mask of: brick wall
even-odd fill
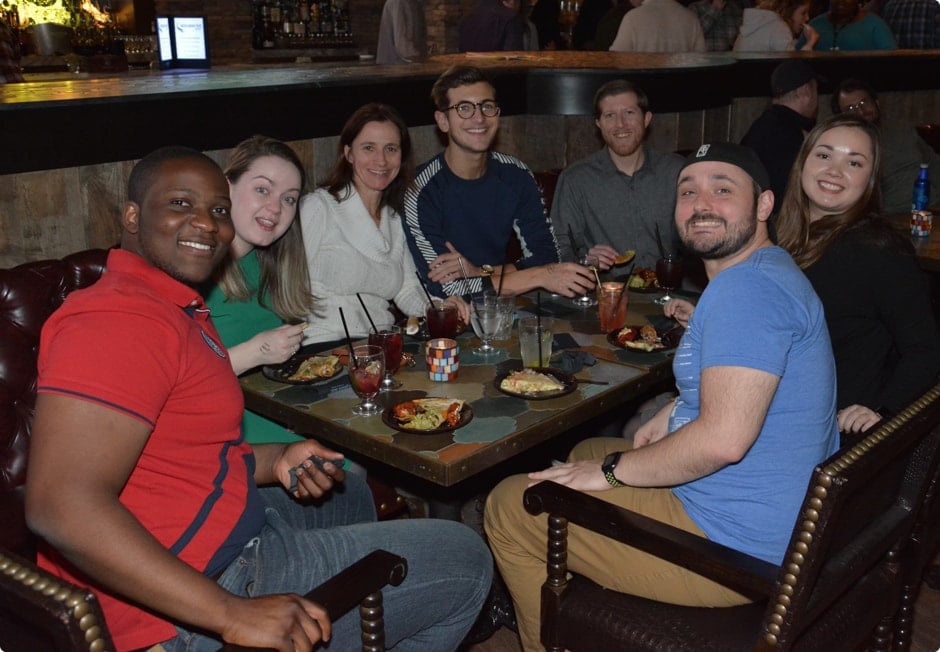
[[[251,39],[252,17],[252,0],[155,0],[155,9],[157,14],[181,15],[187,13],[206,15],[208,20],[210,56],[214,64],[248,63],[252,61]],[[433,54],[456,52],[457,36],[457,26],[461,17],[472,10],[477,0],[425,0],[425,7],[430,49]],[[380,18],[384,0],[349,0],[351,27],[360,49],[375,53]]]

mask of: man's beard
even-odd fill
[[[728,223],[726,219],[714,213],[701,213],[697,212],[688,220],[683,228],[686,232],[697,220],[721,221],[725,226],[726,234],[724,238],[702,243],[698,243],[691,238],[687,238],[686,233],[680,233],[680,237],[687,250],[705,260],[721,259],[734,254],[741,250],[753,239],[757,229],[757,211],[755,206],[751,214],[751,219],[746,222],[737,226],[732,230],[728,230]]]

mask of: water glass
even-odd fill
[[[523,366],[537,368],[549,366],[552,352],[552,344],[554,329],[554,319],[550,317],[524,317],[519,320],[519,334],[520,350]]]
[[[594,306],[597,302],[592,293],[589,292],[571,299],[575,306],[582,308],[586,308]],[[594,256],[585,255],[580,257],[578,262],[592,272],[596,280],[597,276],[598,257]]]
[[[481,341],[481,345],[473,351],[479,355],[488,356],[499,350],[492,346],[491,341],[495,336],[501,324],[501,316],[494,298],[492,302],[484,296],[472,299],[471,312],[471,322],[475,333]]]

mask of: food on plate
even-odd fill
[[[512,372],[500,382],[500,388],[506,391],[519,394],[530,394],[559,391],[565,388],[564,384],[554,377],[544,373],[538,372],[534,369],[528,368],[518,371]]]
[[[460,422],[461,414],[465,401],[460,399],[444,398],[423,398],[398,404],[392,410],[392,415],[398,424],[404,428],[416,430],[434,430],[445,424],[455,426]]]
[[[315,356],[305,359],[300,365],[295,373],[288,377],[288,380],[297,381],[307,381],[325,378],[329,378],[335,375],[342,366],[339,357],[334,355],[327,356]]]
[[[648,352],[666,348],[655,328],[650,325],[645,325],[640,327],[634,326],[627,326],[621,329],[617,334],[616,338],[619,343],[626,348],[640,350]]]
[[[629,278],[628,283],[628,288],[639,289],[648,289],[658,287],[655,270],[647,268],[637,268]]]
[[[627,263],[634,259],[636,252],[633,250],[628,250],[616,258],[613,263],[614,266],[622,265]]]

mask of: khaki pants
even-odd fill
[[[749,602],[743,596],[687,570],[577,526],[569,525],[568,540],[568,568],[610,589],[669,603],[696,606],[730,606]],[[529,481],[525,475],[508,477],[492,491],[487,501],[484,517],[485,528],[496,563],[512,595],[523,648],[528,651],[541,650],[539,635],[540,589],[546,578],[547,515],[531,516],[523,507],[522,495]],[[668,489],[623,487],[601,492],[590,492],[598,498],[699,535],[705,535],[686,513],[679,499]],[[600,460],[610,452],[630,449],[630,443],[618,438],[596,438],[581,442],[572,452],[568,460]]]

